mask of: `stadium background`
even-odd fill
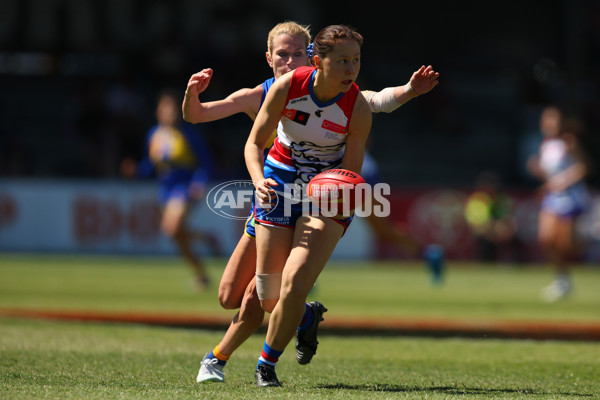
[[[383,180],[393,185],[393,218],[407,220],[423,241],[442,242],[454,257],[473,257],[472,243],[461,219],[461,203],[483,169],[499,172],[504,185],[518,201],[520,235],[527,246],[527,260],[539,259],[533,240],[536,183],[525,171],[525,161],[538,142],[537,124],[540,108],[556,101],[583,117],[589,129],[584,144],[593,161],[600,152],[600,85],[600,4],[599,0],[487,3],[468,1],[452,4],[440,1],[396,4],[397,10],[335,2],[197,1],[0,0],[0,250],[39,251],[167,252],[173,250],[158,233],[148,214],[141,214],[153,195],[153,183],[130,183],[119,179],[118,164],[125,156],[141,157],[143,140],[154,119],[155,96],[164,86],[184,89],[190,74],[209,66],[216,72],[203,100],[222,98],[238,88],[253,86],[271,75],[264,59],[267,32],[275,24],[288,18],[310,26],[314,35],[325,25],[346,22],[364,34],[363,63],[358,83],[363,88],[377,89],[404,83],[421,64],[432,64],[441,74],[440,84],[433,92],[406,105],[394,114],[374,116],[372,152],[380,164]],[[202,126],[217,159],[215,182],[247,177],[241,150],[251,125],[247,117],[242,115]],[[344,244],[355,252],[342,251],[346,256],[365,257],[388,254],[376,245],[364,225],[358,222]],[[223,234],[227,250],[231,248],[240,231],[208,214],[205,206],[194,221]],[[588,218],[587,233],[597,233],[596,211]],[[597,261],[597,245],[586,254],[588,260]],[[600,182],[598,173],[589,178],[593,188]]]

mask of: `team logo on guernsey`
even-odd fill
[[[339,134],[345,134],[347,133],[347,129],[343,126],[333,122],[326,120],[324,120],[321,126],[321,127],[330,131],[332,131]]]
[[[283,115],[289,119],[302,125],[306,125],[308,120],[310,116],[310,114],[299,110],[289,109],[285,109],[283,113]]]

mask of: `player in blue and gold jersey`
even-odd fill
[[[192,125],[181,120],[180,101],[174,93],[164,92],[159,97],[156,110],[157,123],[149,131],[146,138],[146,156],[137,166],[133,166],[130,161],[126,161],[123,166],[125,175],[135,175],[143,177],[157,176],[159,183],[158,201],[162,212],[161,231],[174,240],[182,254],[192,267],[199,288],[203,289],[208,285],[209,279],[202,261],[193,251],[191,243],[195,240],[208,242],[213,248],[217,248],[216,239],[211,235],[202,232],[190,230],[186,223],[186,219],[192,206],[204,195],[205,187],[211,172],[212,166],[211,154],[199,131]]]

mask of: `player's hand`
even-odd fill
[[[136,174],[137,168],[137,164],[133,159],[129,158],[124,158],[121,162],[119,168],[120,174],[125,178],[129,179],[133,178]]]
[[[531,155],[528,159],[526,163],[526,168],[529,173],[533,176],[539,179],[544,179],[544,174],[541,168],[540,163],[539,157],[536,155]]]
[[[264,208],[269,208],[275,205],[275,197],[276,195],[274,189],[272,189],[273,186],[277,186],[278,184],[276,181],[270,178],[267,178],[255,183],[255,191],[256,201]]]
[[[205,185],[199,182],[195,182],[190,184],[189,190],[190,196],[193,200],[197,200],[201,199],[204,195],[205,191]]]
[[[439,73],[433,70],[433,68],[431,65],[427,66],[423,65],[418,70],[413,73],[410,80],[410,84],[413,89],[416,93],[416,95],[420,95],[425,94],[432,90],[438,83]]]
[[[201,71],[196,73],[191,76],[189,80],[187,85],[186,94],[196,97],[201,93],[205,91],[209,84],[213,73],[213,70],[210,68],[206,68]]]

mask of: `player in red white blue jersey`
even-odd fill
[[[256,241],[257,251],[256,286],[262,308],[271,314],[266,337],[255,373],[256,386],[280,386],[274,366],[298,329],[299,334],[296,344],[296,359],[301,364],[308,363],[316,351],[316,327],[326,309],[318,302],[306,303],[306,298],[345,230],[344,226],[333,219],[321,215],[303,214],[284,223],[285,227],[275,225],[265,211],[282,183],[286,185],[308,181],[319,172],[337,166],[360,174],[366,142],[371,126],[371,108],[355,84],[360,68],[362,35],[345,25],[332,25],[323,29],[314,40],[314,67],[297,69],[279,78],[269,91],[256,119],[245,147],[246,163],[256,191]],[[286,157],[280,157],[279,164],[264,160],[263,153],[269,136],[276,127],[279,141],[268,152]],[[285,210],[285,201],[279,201],[274,207]]]
[[[287,217],[284,205],[284,187],[290,193],[297,188],[302,188],[318,173],[341,166],[347,141],[351,118],[356,99],[360,91],[354,82],[347,92],[341,92],[331,99],[325,102],[318,100],[313,90],[318,69],[313,67],[298,67],[292,75],[287,98],[277,132],[277,136],[264,164],[265,177],[273,178],[278,184],[274,190],[281,197],[275,209],[264,209],[257,204],[256,208],[256,222],[265,225],[284,226],[293,227],[303,211],[303,205],[299,202],[291,205],[292,213]],[[350,224],[352,217],[334,219],[346,228]],[[302,196],[301,192],[296,196]]]
[[[307,28],[294,22],[288,21],[277,25],[269,32],[268,41],[267,62],[273,70],[274,77],[251,89],[240,89],[223,99],[202,104],[198,97],[208,86],[213,73],[212,69],[204,69],[190,78],[183,106],[184,117],[188,122],[199,123],[220,119],[242,111],[254,120],[271,85],[285,73],[298,67],[308,65],[307,46],[310,42],[310,34]],[[232,353],[262,325],[264,312],[259,304],[255,288],[256,253],[254,225],[253,205],[244,231],[224,270],[219,289],[219,300],[222,306],[227,309],[240,308],[221,342],[204,358],[197,378],[198,382],[209,381],[224,381],[223,368]],[[430,67],[423,66],[413,74],[408,84],[400,86],[386,88],[379,92],[363,91],[368,100],[373,112],[390,112],[411,99],[432,90],[437,84],[438,73]],[[273,142],[274,134],[266,145],[267,149]]]
[[[528,164],[530,171],[543,182],[544,194],[538,218],[538,240],[553,265],[556,275],[554,281],[542,291],[543,299],[549,302],[557,301],[568,296],[572,289],[570,269],[570,259],[574,256],[578,246],[575,230],[578,217],[590,208],[591,200],[585,180],[588,170],[588,161],[579,142],[579,137],[583,130],[582,122],[573,118],[565,118],[561,109],[554,106],[548,106],[542,112],[540,118],[540,127],[543,137],[538,156],[531,157]]]

